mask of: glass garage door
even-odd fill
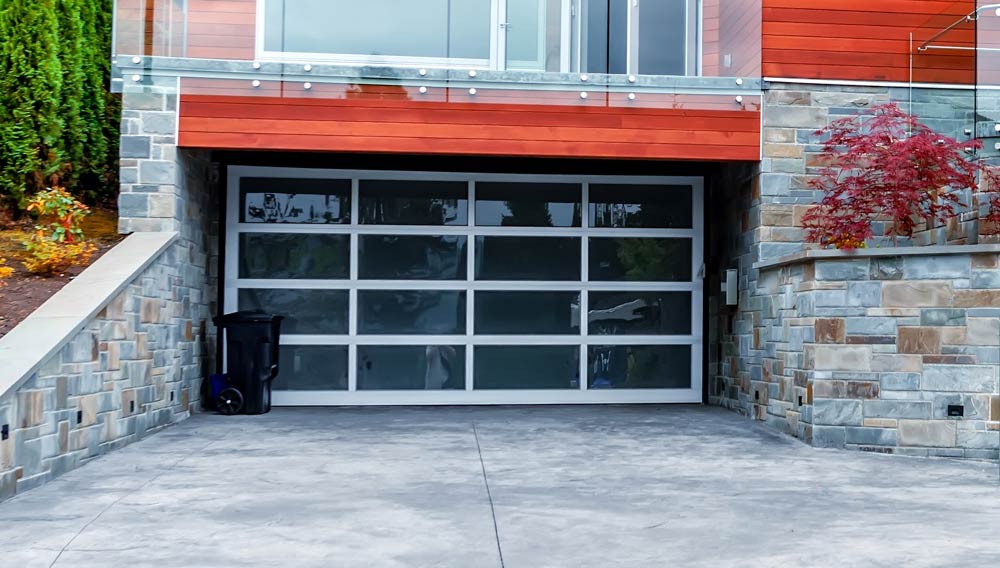
[[[279,376],[274,385],[274,402],[279,405],[696,402],[701,401],[702,289],[702,183],[700,178],[529,176],[233,167],[229,170],[225,310],[262,310],[284,316]]]

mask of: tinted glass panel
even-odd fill
[[[476,184],[476,225],[481,226],[577,227],[581,225],[582,186],[574,184],[480,183]]]
[[[272,178],[242,178],[240,184],[240,221],[248,223],[340,224],[350,223],[350,204],[351,182],[347,180],[292,179]]]
[[[368,290],[358,292],[359,327],[358,332],[364,334],[423,334],[446,335],[465,333],[466,302],[466,293],[462,291]]]
[[[592,335],[633,335],[637,334],[658,335],[687,335],[691,333],[692,312],[690,292],[603,292],[591,291],[589,295],[589,320],[588,333]]]
[[[594,184],[590,186],[589,205],[590,227],[599,228],[693,228],[692,198],[692,188],[684,186],[650,186]]]
[[[467,276],[467,236],[423,236],[359,235],[359,278],[366,279],[454,280],[464,280]]]
[[[589,246],[589,273],[591,281],[660,281],[665,282],[692,281],[692,241],[688,239],[654,238],[591,238]]]
[[[568,237],[501,237],[479,236],[476,242],[476,272],[475,276],[477,280],[524,280],[575,281],[580,279],[580,239]]]
[[[444,390],[465,388],[465,346],[358,346],[358,358],[357,389],[362,390]]]
[[[490,0],[363,0],[267,0],[265,24],[265,49],[272,51],[305,52],[356,55],[488,59],[490,47]]]
[[[239,291],[238,310],[257,310],[284,316],[281,328],[282,334],[348,334],[349,293],[345,290],[303,290],[281,289],[243,289]]]
[[[593,389],[617,388],[622,389],[655,388],[691,388],[691,345],[669,345],[667,346],[589,346],[588,373],[588,388]]]
[[[346,390],[348,386],[348,346],[310,346],[284,345],[280,347],[279,364],[279,374],[273,384],[273,390]]]
[[[639,55],[638,72],[646,75],[684,75],[686,71],[685,66],[686,8],[687,0],[656,1],[641,3],[639,18]]]
[[[346,235],[324,234],[293,234],[245,233],[240,235],[239,277],[258,279],[345,279],[349,277],[350,265],[350,237]]]
[[[579,356],[580,348],[576,346],[476,346],[475,351],[475,369],[474,388],[482,390],[503,389],[572,389],[579,388]]]
[[[580,333],[579,292],[512,292],[478,291],[475,294],[475,334],[552,334],[571,335]]]
[[[464,182],[408,181],[377,181],[361,180],[359,191],[360,218],[362,224],[413,225],[454,225],[463,226],[468,224],[468,184]]]

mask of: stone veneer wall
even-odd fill
[[[896,256],[886,254],[869,258],[806,259],[783,266],[761,268],[758,286],[759,320],[747,344],[739,348],[762,353],[760,373],[750,376],[748,407],[751,415],[773,427],[818,446],[855,448],[888,453],[984,458],[997,458],[1000,445],[1000,392],[997,385],[1000,362],[1000,253]],[[948,405],[962,405],[965,417],[949,417]]]
[[[184,418],[197,409],[202,379],[213,370],[216,331],[210,320],[217,310],[219,235],[219,194],[208,153],[177,149],[178,105],[178,80],[148,77],[124,84],[120,162],[119,230],[123,233],[176,231],[180,235],[168,250],[31,379],[8,399],[0,400],[0,424],[10,425],[9,439],[0,441],[0,500],[41,483],[101,453],[136,440],[149,433]]]
[[[207,314],[217,315],[220,242],[219,215],[223,191],[218,186],[218,176],[209,152],[177,148],[180,80],[169,77],[142,77],[140,82],[128,80],[123,84],[120,162],[119,231],[125,233],[156,231],[175,231],[179,233],[177,261],[182,268],[186,280],[196,284],[200,302],[207,306]],[[205,328],[206,340],[212,348],[203,356],[215,356],[216,330],[209,316]],[[127,79],[140,69],[131,69],[126,73]]]
[[[986,390],[986,376],[996,374],[1000,337],[987,338],[1000,316],[1000,281],[995,256],[895,257],[883,261],[855,260],[848,278],[829,278],[829,260],[811,260],[780,268],[758,269],[762,265],[806,249],[800,216],[822,196],[807,185],[822,163],[816,131],[835,119],[860,112],[884,102],[895,101],[935,129],[961,139],[974,127],[976,102],[972,91],[788,84],[769,84],[764,98],[762,163],[756,176],[748,175],[741,181],[723,176],[722,191],[712,202],[726,205],[712,215],[722,222],[711,231],[725,233],[709,252],[709,401],[738,411],[811,443],[920,455],[995,456],[999,435],[995,432],[1000,416],[995,387]],[[995,243],[998,238],[980,234],[978,203],[969,195],[970,206],[955,223],[922,231],[908,245]],[[882,305],[882,293],[895,303],[894,290],[927,290],[927,286],[944,290],[933,305],[922,304],[918,291],[911,294],[912,306]],[[739,306],[723,306],[718,278],[728,268],[739,268]],[[949,404],[965,404],[965,420],[943,418]],[[939,261],[956,268],[950,273],[921,272],[919,266],[933,266]],[[821,368],[843,357],[855,356],[852,369]],[[886,274],[865,272],[866,263],[897,268]],[[947,326],[936,321],[951,309],[956,317]],[[930,340],[914,347],[913,336]],[[828,342],[831,325],[835,342]]]
[[[128,444],[188,416],[197,409],[201,379],[209,371],[212,352],[208,324],[210,313],[202,279],[193,276],[188,264],[189,246],[176,240],[150,265],[34,373],[22,386],[0,397],[0,424],[8,426],[8,439],[0,441],[0,500],[41,484],[105,452]]]

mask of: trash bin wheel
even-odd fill
[[[228,416],[234,415],[240,412],[244,405],[244,398],[241,392],[237,388],[230,387],[221,391],[218,396],[216,402],[216,408],[220,414]]]

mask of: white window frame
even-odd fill
[[[460,69],[504,70],[508,69],[544,71],[546,26],[539,26],[539,61],[508,63],[506,52],[507,0],[492,0],[490,31],[490,59],[449,58],[277,51],[265,50],[265,25],[267,0],[258,0],[256,7],[255,58],[260,61],[325,63],[354,66],[390,66],[410,68],[417,67]],[[561,0],[560,73],[579,71],[583,61],[583,47],[586,35],[582,25],[584,8],[581,0]],[[702,0],[685,0],[684,44],[685,48],[685,74],[689,76],[701,74],[701,12]],[[640,0],[619,0],[629,2],[627,30],[627,74],[642,74],[639,62],[639,23]],[[539,0],[539,13],[547,16],[545,0]]]
[[[698,403],[702,401],[703,321],[703,246],[704,230],[703,179],[699,177],[643,176],[591,176],[495,174],[229,166],[228,170],[225,249],[224,312],[236,312],[240,288],[288,289],[349,289],[349,331],[347,335],[282,335],[282,345],[348,345],[348,391],[274,391],[273,404],[283,406],[348,405],[542,404],[611,403]],[[350,278],[345,280],[239,279],[239,237],[241,233],[350,234],[351,238]],[[296,224],[240,223],[239,181],[245,177],[264,178],[351,179],[351,224]],[[468,225],[461,226],[415,226],[363,225],[359,223],[359,180],[409,180],[466,181],[469,185]],[[467,237],[467,279],[454,281],[400,280],[359,280],[358,275],[358,234],[428,235],[463,235]],[[357,349],[358,345],[464,345],[466,353],[466,390],[412,390],[357,391]],[[357,330],[357,290],[466,290],[466,333],[458,335],[358,335]],[[474,281],[475,236],[568,236],[581,238],[581,281]],[[570,183],[582,185],[581,227],[477,227],[475,219],[475,183],[492,181]],[[480,345],[578,345],[580,389],[540,390],[474,390],[474,347]],[[679,237],[692,239],[691,282],[589,282],[588,237]],[[580,335],[474,335],[476,291],[563,291],[580,291]],[[589,227],[589,185],[595,183],[690,186],[693,190],[693,225],[691,229],[614,229]],[[691,293],[691,335],[588,335],[588,293],[592,291],[686,291]],[[588,347],[594,345],[691,345],[691,387],[686,389],[588,389]]]

